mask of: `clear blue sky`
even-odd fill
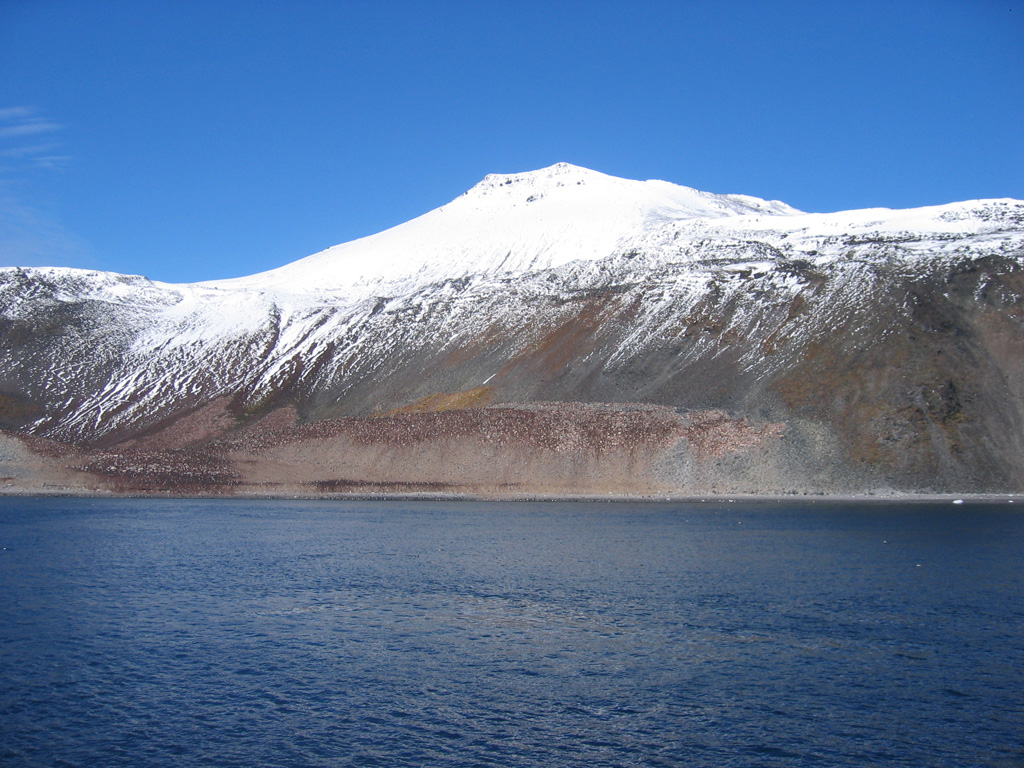
[[[907,207],[986,197],[1024,197],[1024,4],[1019,0],[886,0],[606,2],[601,0],[349,1],[191,0],[0,0],[0,265],[59,265],[133,273],[174,282],[252,274],[400,223],[453,199],[490,172],[530,171],[562,160],[627,178],[660,178],[714,192],[753,194],[815,212],[874,206]]]

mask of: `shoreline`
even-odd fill
[[[728,504],[737,503],[778,504],[782,503],[801,504],[836,503],[875,504],[899,503],[904,504],[1021,504],[1024,509],[1024,493],[923,493],[857,494],[847,493],[825,494],[746,494],[565,494],[543,493],[504,494],[419,492],[401,493],[358,493],[290,494],[239,493],[235,494],[150,492],[120,493],[64,488],[48,489],[0,489],[0,499],[33,498],[130,499],[274,501],[359,501],[368,502],[422,501],[431,502],[568,503]]]

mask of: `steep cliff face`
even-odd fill
[[[58,269],[0,269],[0,423],[10,441],[28,435],[76,448],[56,464],[76,469],[76,483],[120,490],[307,493],[382,490],[560,493],[977,491],[1024,491],[1024,202],[976,201],[916,210],[804,214],[783,204],[739,196],[716,196],[661,182],[632,182],[561,164],[532,174],[490,177],[458,200],[399,227],[251,278],[192,285],[162,285],[142,278]]]

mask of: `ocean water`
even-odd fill
[[[0,766],[728,766],[1024,766],[1024,516],[1011,505],[942,505],[335,502],[5,499],[0,508]]]

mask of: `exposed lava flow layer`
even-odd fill
[[[204,284],[167,285],[136,277],[62,269],[0,269],[0,477],[10,490],[49,488],[214,493],[468,492],[498,494],[577,493],[712,493],[1021,492],[1024,484],[1024,202],[1009,200],[974,201],[924,209],[805,214],[777,202],[704,193],[662,182],[633,182],[562,164],[535,173],[489,177],[457,200],[406,224],[255,277]]]

